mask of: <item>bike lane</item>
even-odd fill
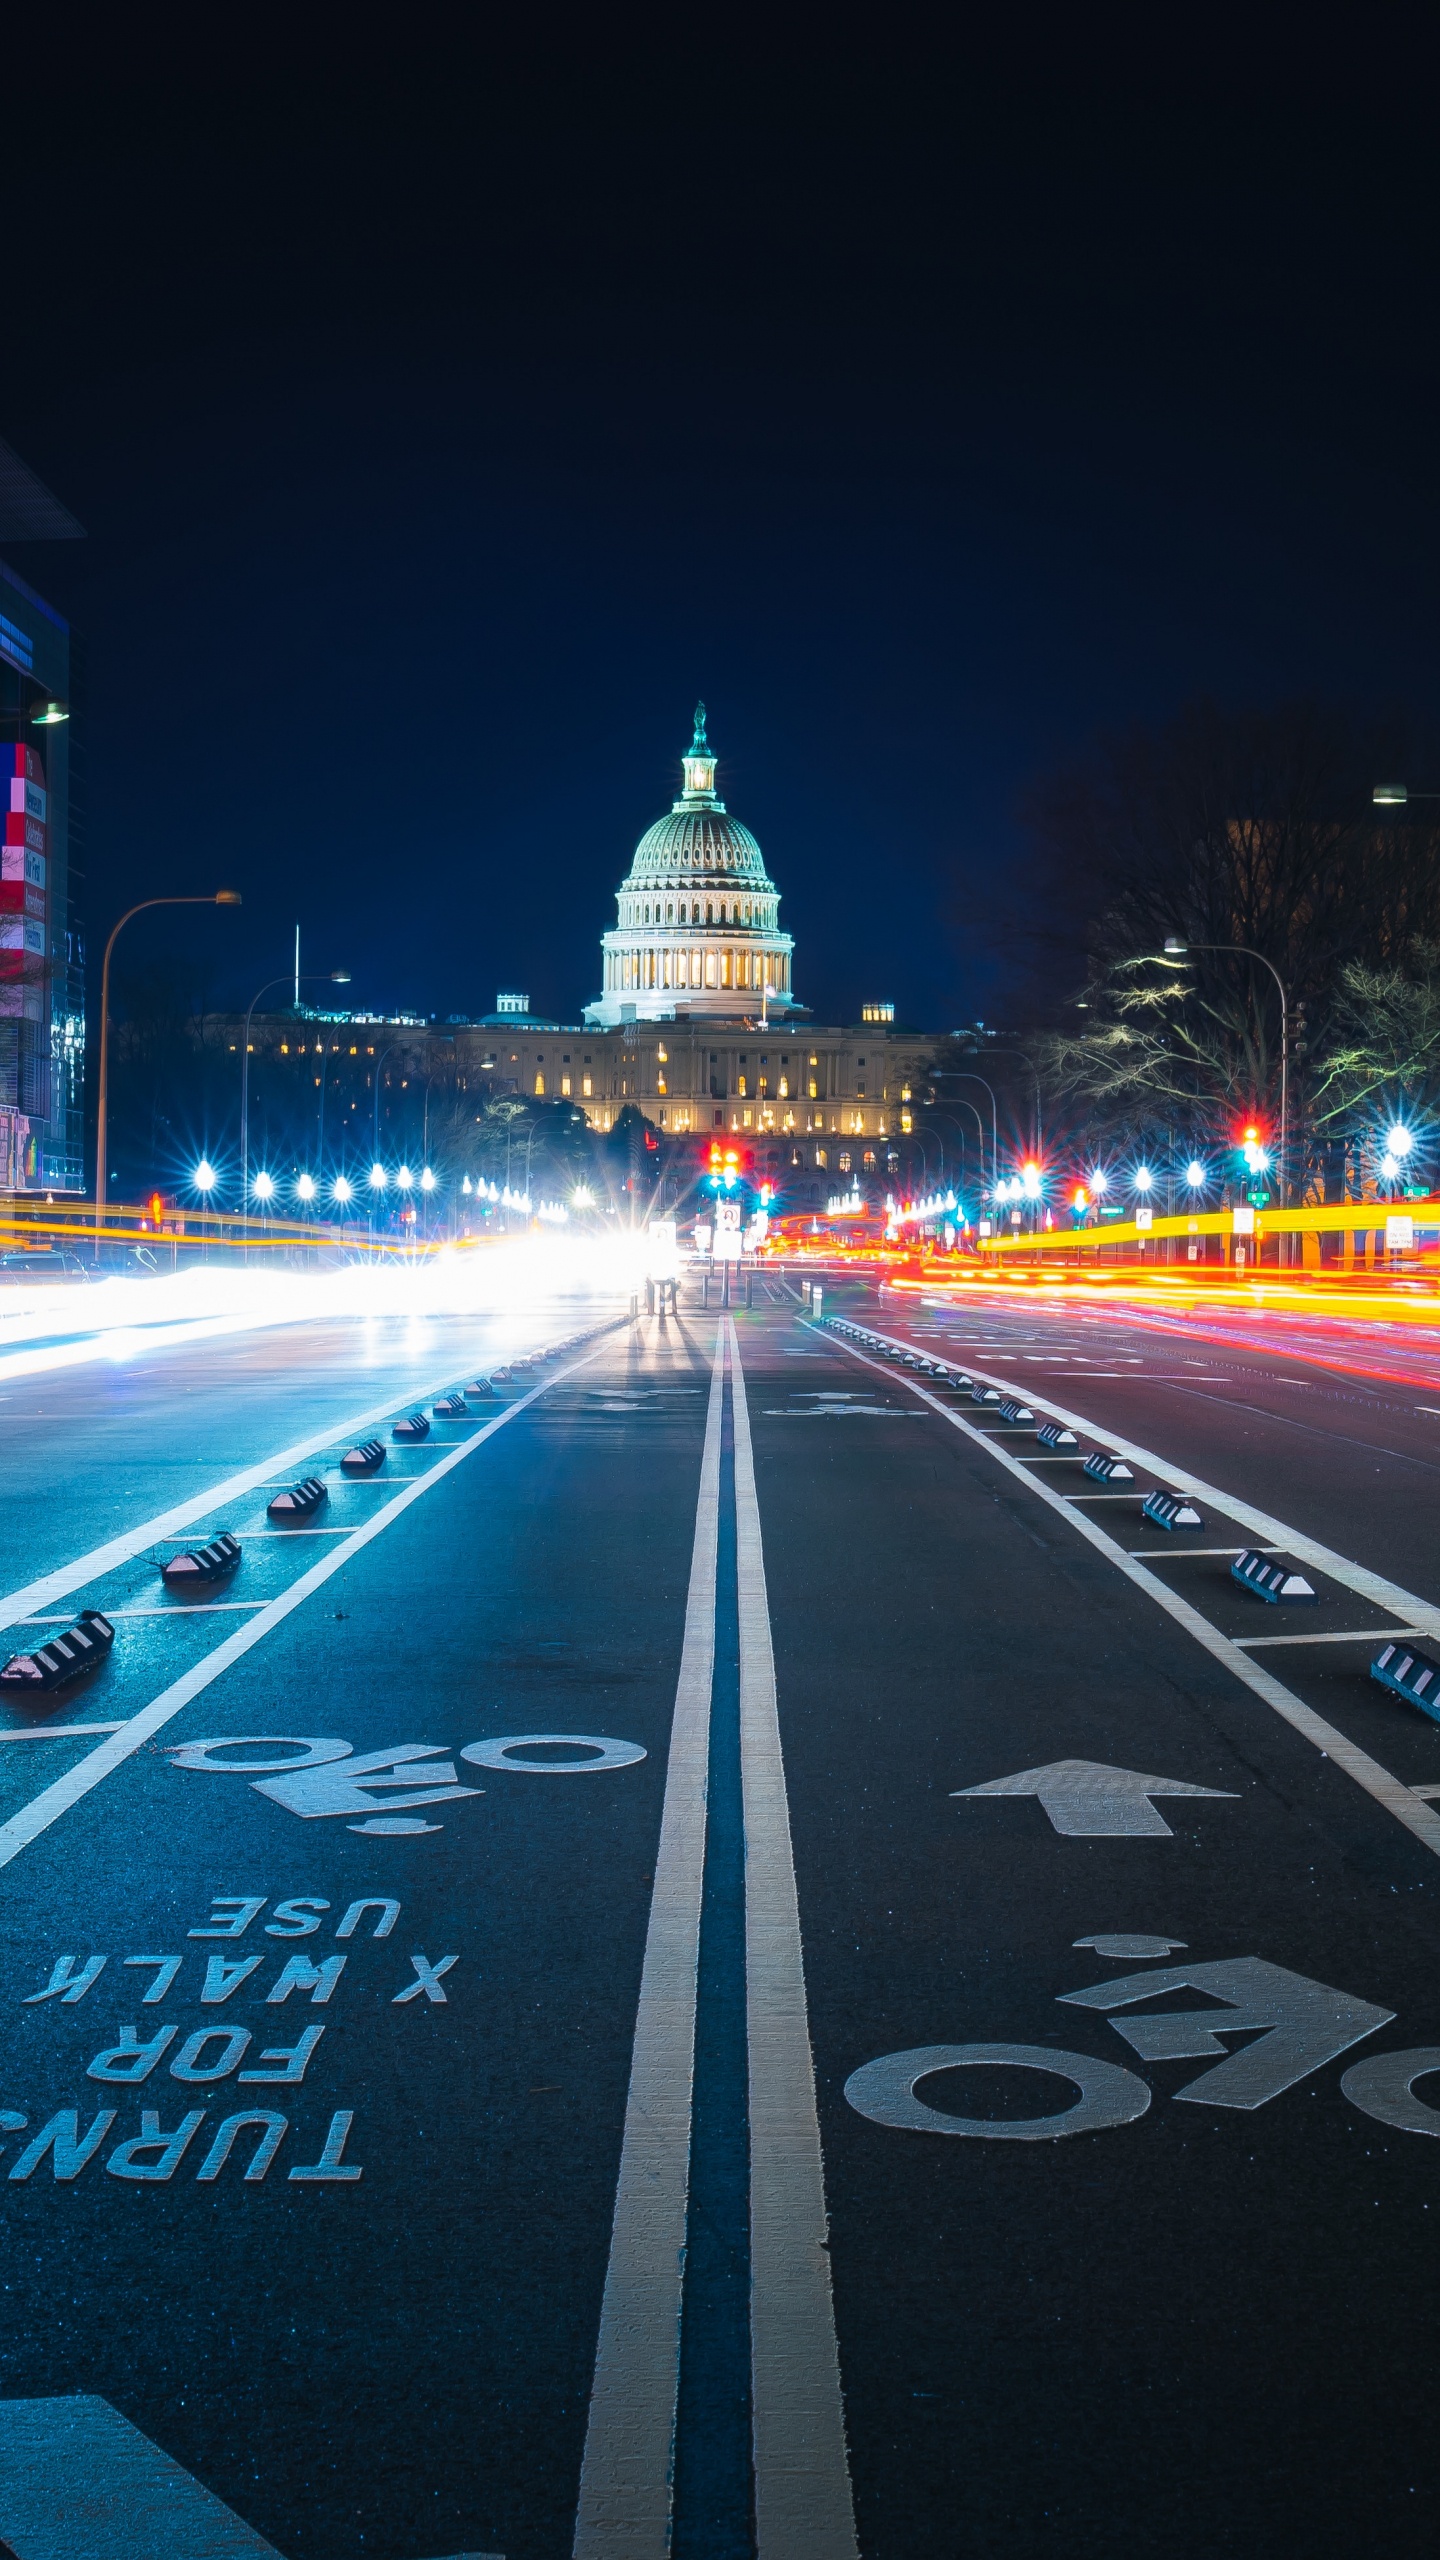
[[[824,1337],[780,1326],[745,1348],[823,2141],[842,2374],[860,2540],[866,2555],[1166,2551],[1428,2549],[1438,2473],[1426,2386],[1438,2245],[1440,2088],[1384,2056],[1440,2057],[1435,1860],[1039,1504],[893,1380],[813,1357]],[[1056,2126],[1078,2106],[1097,2129]],[[1042,2072],[1034,2050],[1076,2059]]]
[[[569,2551],[689,1578],[709,1369],[707,1352],[677,1331],[616,1340],[476,1452],[13,1861],[0,1883],[4,2033],[0,2181],[9,2227],[5,2400],[85,2393],[104,2399],[290,2560],[423,2560],[481,2551],[542,2560]],[[222,1735],[278,1738],[216,1754],[195,1747]]]

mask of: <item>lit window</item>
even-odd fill
[[[813,1075],[809,1080],[808,1087],[809,1098],[814,1101],[818,1096],[818,1081]]]
[[[902,1085],[900,1098],[903,1103],[908,1103],[912,1098],[911,1088],[908,1084]]]
[[[561,1093],[563,1097],[569,1097],[571,1093],[571,1079],[569,1075],[562,1074],[561,1081]]]
[[[657,1047],[657,1058],[660,1064],[668,1063],[668,1050],[662,1045]]]
[[[589,1099],[593,1092],[593,1084],[592,1077],[587,1074],[582,1077],[582,1096]]]
[[[912,1129],[912,1115],[906,1111],[901,1113],[901,1127],[903,1133],[910,1133]]]
[[[851,1169],[851,1156],[848,1151],[844,1151],[839,1154],[837,1161],[838,1168],[841,1172],[848,1173]]]
[[[876,1157],[873,1150],[866,1150],[863,1159],[865,1170],[874,1171],[876,1164]]]
[[[657,1080],[657,1086],[658,1092],[662,1095],[666,1093],[668,1089],[665,1077],[661,1074]]]
[[[545,1079],[543,1073],[537,1073],[534,1085],[534,1092],[537,1097],[543,1097],[545,1092]]]
[[[282,1043],[281,1046],[280,1054],[285,1055],[289,1054],[289,1043]]]
[[[816,1148],[814,1159],[816,1167],[822,1169],[828,1165],[828,1151],[824,1148]]]
[[[783,1099],[787,1098],[789,1093],[789,1077],[783,1074],[779,1077],[778,1091],[779,1097]]]

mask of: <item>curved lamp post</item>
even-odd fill
[[[1289,1177],[1288,1154],[1288,1005],[1285,985],[1273,963],[1252,947],[1232,944],[1188,943],[1177,935],[1166,936],[1163,955],[1169,958],[1185,957],[1190,950],[1239,953],[1251,958],[1267,969],[1276,983],[1281,1005],[1281,1085],[1279,1159],[1282,1207],[1288,1204]]]
[[[102,1234],[106,1192],[108,1122],[108,1048],[110,964],[114,945],[123,927],[139,912],[162,905],[187,904],[212,904],[238,907],[242,902],[240,892],[223,889],[209,895],[153,898],[138,902],[120,917],[107,939],[102,966],[100,1044],[97,1080],[96,1194],[95,1247],[98,1256]]]

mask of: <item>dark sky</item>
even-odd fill
[[[707,698],[728,803],[759,834],[797,942],[796,991],[832,1020],[876,994],[935,1027],[1006,1010],[1007,932],[1031,918],[1018,809],[1030,781],[1104,728],[1161,715],[1202,688],[1237,702],[1301,692],[1433,711],[1439,651],[1436,69],[1420,12],[1352,11],[1338,33],[1257,11],[1014,14],[1003,39],[974,16],[531,13],[522,39],[495,13],[128,12],[107,35],[51,20],[13,58],[6,136],[10,328],[0,429],[88,526],[89,541],[8,553],[86,635],[92,937],[133,896],[226,882],[246,907],[178,925],[217,996],[247,997],[302,924],[307,962],[352,966],[355,1002],[480,1012],[504,984],[569,1017],[600,986],[598,940],[637,834],[671,799],[696,693]]]

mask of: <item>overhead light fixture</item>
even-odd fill
[[[1404,784],[1391,784],[1375,786],[1372,793],[1372,800],[1375,805],[1405,805],[1408,800],[1408,789]]]
[[[70,717],[69,705],[60,700],[47,698],[32,707],[29,715],[31,726],[52,726],[67,723]]]

